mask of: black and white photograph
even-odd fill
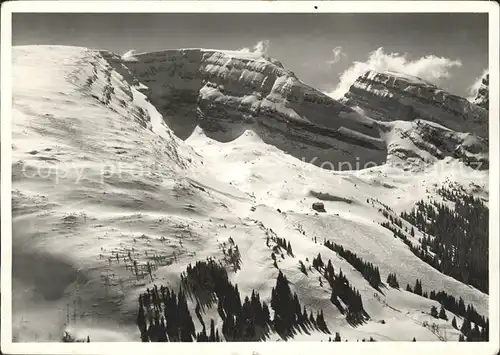
[[[395,342],[408,354],[420,349],[454,349],[454,354],[497,354],[499,349],[498,168],[498,4],[484,1],[383,2],[223,1],[152,2],[144,1],[53,1],[33,3],[18,1],[2,5],[2,211],[2,353],[86,353],[86,347],[94,353],[137,353],[144,342],[234,343],[208,348],[216,354],[266,354],[265,344],[274,343],[272,352],[335,352],[355,342],[359,354],[362,342],[385,343],[376,353],[397,352]],[[205,352],[199,343],[183,353]],[[182,353],[166,343],[159,351]]]

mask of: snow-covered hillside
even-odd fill
[[[404,289],[420,279],[423,291],[442,291],[473,306],[480,315],[488,316],[488,295],[435,269],[413,253],[408,244],[380,223],[388,221],[384,213],[395,217],[412,209],[420,199],[449,202],[438,191],[444,186],[455,186],[488,200],[488,169],[476,170],[470,161],[488,161],[487,143],[469,132],[470,124],[454,131],[433,122],[434,116],[411,122],[405,116],[378,122],[334,100],[305,85],[277,61],[247,53],[192,49],[140,54],[124,58],[109,52],[66,46],[21,46],[13,48],[13,164],[13,333],[15,341],[59,341],[64,330],[76,337],[93,341],[141,341],[137,321],[139,295],[156,284],[178,290],[185,267],[211,258],[226,261],[228,244],[239,247],[238,267],[228,269],[229,279],[241,292],[241,301],[255,290],[269,305],[279,271],[285,275],[302,305],[315,313],[322,311],[330,334],[310,326],[298,329],[292,340],[327,340],[339,332],[343,340],[457,341],[461,332],[452,326],[454,316],[460,330],[464,317],[447,309],[447,319],[432,317],[431,306],[441,309],[439,302]],[[354,326],[331,300],[332,290],[322,270],[310,267],[319,253],[325,263],[330,259],[336,274],[341,271],[361,296],[367,319]],[[323,244],[325,240],[339,244],[379,269],[382,285],[375,289],[349,261]],[[221,335],[223,322],[216,305],[204,307],[197,318],[196,300],[188,298],[188,305],[197,333],[212,320]],[[365,169],[333,171],[317,167],[325,162],[374,163]],[[294,253],[280,256],[277,239],[286,238]],[[412,245],[420,245],[423,232],[416,228],[413,236],[401,229]],[[394,288],[385,283],[389,273],[396,273],[400,288]],[[314,202],[322,202],[326,212],[319,213],[310,208]],[[266,340],[277,341],[281,336],[271,329]]]

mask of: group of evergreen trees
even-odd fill
[[[228,341],[255,341],[264,338],[270,324],[270,314],[268,306],[265,302],[261,302],[259,294],[253,290],[250,298],[246,296],[243,303],[238,307],[234,313],[229,313],[226,308],[224,313],[218,312],[223,318],[222,332]]]
[[[487,322],[487,319],[479,314],[475,309],[473,305],[469,304],[466,307],[464,300],[460,296],[458,300],[453,296],[448,294],[444,291],[438,291],[422,292],[421,282],[417,278],[415,285],[413,289],[407,284],[407,291],[415,293],[429,299],[434,300],[438,302],[444,306],[444,308],[455,314],[457,314],[463,317],[468,319],[472,322],[476,323],[480,326],[485,326]]]
[[[409,285],[407,285],[407,290],[416,294],[423,297],[427,298],[427,294],[424,295],[424,292],[422,287],[421,280],[417,279],[416,278],[414,289],[413,287],[413,291]]]
[[[324,319],[323,311],[322,310],[314,317],[312,312],[308,315],[305,307],[301,307],[298,297],[296,293],[292,294],[291,290],[289,286],[289,282],[286,277],[280,270],[276,282],[276,286],[272,289],[271,306],[274,311],[274,318],[273,322],[274,328],[278,333],[286,337],[291,335],[293,330],[297,326],[302,326],[309,324],[324,332],[329,332],[328,328]]]
[[[331,336],[329,339],[329,342],[333,342],[332,341],[336,342],[340,342],[342,341],[341,338],[340,333],[336,332],[335,334],[335,338],[332,340]]]
[[[288,255],[294,257],[293,251],[291,245],[289,241],[288,241],[284,238],[276,237],[275,240],[278,246],[286,250],[287,254]]]
[[[277,244],[272,247],[271,257],[273,261],[273,266],[277,269],[279,269],[277,261],[276,255],[280,256],[283,260],[285,257],[283,251],[286,251],[287,255],[294,257],[292,248],[291,243],[284,238],[277,237],[271,229],[271,235],[268,234],[266,238],[266,246],[271,248],[270,241],[271,240]]]
[[[394,273],[389,273],[388,277],[387,278],[387,284],[391,287],[395,288],[399,288],[399,284],[397,280],[396,274]]]
[[[146,293],[139,295],[139,313],[137,318],[137,322],[141,335],[142,342],[191,341],[195,333],[194,324],[188,309],[187,302],[184,292],[180,288],[178,293],[163,286],[158,290],[156,284],[152,290],[148,288]]]
[[[187,305],[186,293],[192,294],[198,301],[196,312],[201,319],[199,303],[210,305],[217,301],[219,314],[223,320],[222,331],[226,340],[257,340],[264,335],[270,321],[270,312],[266,303],[260,301],[258,293],[253,292],[251,299],[246,297],[242,305],[238,287],[231,284],[228,279],[227,271],[223,266],[208,258],[208,262],[198,261],[194,266],[188,265],[186,273],[181,274],[182,285],[177,293],[162,285],[159,290],[156,285],[145,293],[139,296],[139,312],[137,323],[141,333],[142,341],[162,342],[167,341],[176,341],[189,342],[193,340],[215,342],[223,340],[212,319],[210,325],[210,332],[207,336],[204,322],[202,331],[196,334],[193,321]]]
[[[264,339],[270,329],[277,331],[281,336],[286,337],[293,335],[293,329],[299,326],[305,327],[310,326],[321,331],[329,333],[322,310],[315,315],[300,304],[297,294],[292,294],[288,280],[280,270],[276,282],[276,286],[272,289],[271,306],[274,311],[274,316],[271,320],[269,307],[266,302],[261,302],[259,292],[253,291],[250,297],[246,296],[242,303],[238,287],[229,281],[227,271],[223,266],[209,257],[206,261],[198,261],[194,266],[188,265],[186,272],[181,274],[181,286],[177,293],[164,286],[159,287],[155,286],[139,296],[139,309],[137,322],[143,342],[157,342],[176,341],[189,342],[195,340],[201,342],[236,341],[255,341]],[[218,313],[223,321],[222,328],[223,337],[219,334],[219,330],[215,328],[215,321],[211,318],[209,334],[201,317],[201,304],[208,306],[216,302]],[[193,321],[188,308],[186,295],[191,295],[197,300],[196,313],[203,327],[201,332],[196,333]]]
[[[423,292],[422,288],[421,281],[417,279],[414,288],[407,284],[406,290],[427,298],[434,300],[440,303],[441,307],[439,313],[435,306],[432,306],[431,311],[431,316],[447,320],[445,309],[464,318],[464,321],[460,330],[462,332],[464,341],[488,341],[489,320],[483,316],[482,316],[475,310],[474,306],[470,304],[466,306],[464,301],[461,296],[458,301],[454,296],[448,294],[444,291],[437,291]],[[452,326],[457,329],[458,329],[455,316],[452,321]],[[471,322],[475,324],[474,327],[471,327]]]
[[[233,238],[229,237],[226,244],[226,242],[219,243],[219,247],[222,251],[224,256],[222,259],[227,266],[231,266],[234,272],[237,272],[241,267],[241,257],[238,245],[236,245]],[[227,228],[225,224],[224,223],[224,228]]]
[[[438,313],[437,308],[434,306],[431,307],[431,316],[435,318],[439,318],[444,320],[448,320],[448,318],[446,314],[446,312],[442,304],[441,305],[440,310],[438,315]],[[456,323],[456,320],[455,321]]]
[[[266,302],[261,302],[259,294],[253,290],[251,298],[246,296],[242,304],[240,293],[237,285],[234,285],[229,281],[227,271],[221,264],[210,258],[209,257],[208,262],[202,261],[196,262],[195,266],[188,265],[185,275],[181,275],[182,282],[185,289],[192,293],[199,302],[209,305],[216,302],[219,315],[223,319],[222,332],[227,341],[244,341],[261,339],[265,334],[270,323],[270,315],[269,308]]]
[[[362,323],[369,317],[363,306],[361,295],[355,288],[351,286],[346,276],[340,270],[338,275],[336,275],[330,259],[325,267],[320,254],[315,258],[313,260],[313,267],[323,274],[324,277],[328,282],[332,290],[331,299],[332,303],[344,314],[346,314],[346,318],[349,323],[354,325]],[[346,310],[339,301],[339,299],[347,306]]]
[[[221,340],[219,334],[218,329],[215,329],[215,323],[213,319],[211,319],[210,327],[210,331],[209,335],[206,334],[206,330],[204,325],[203,328],[201,332],[197,333],[196,337],[196,341],[199,342],[220,342]]]
[[[422,246],[420,254],[427,254],[428,249],[434,253],[434,257],[428,257],[425,261],[443,273],[463,282],[471,285],[488,294],[488,234],[489,220],[488,208],[482,200],[464,192],[443,188],[438,191],[447,199],[455,204],[453,209],[444,203],[419,201],[410,213],[402,212],[401,217],[413,224],[426,234],[421,241]],[[434,238],[426,236],[431,234]]]
[[[470,320],[471,321],[478,324],[480,326],[485,326],[487,322],[487,319],[479,314],[475,309],[473,305],[469,304],[466,307],[464,300],[460,297],[458,301],[452,296],[443,291],[436,292],[432,290],[429,294],[429,299],[435,300],[444,305],[445,308],[452,312]]]
[[[461,333],[462,333],[458,341],[466,341],[471,342],[482,341],[486,342],[489,341],[489,320],[487,320],[485,325],[480,328],[476,322],[472,328],[471,321],[467,318],[465,318],[463,323],[460,329]]]
[[[459,336],[459,341],[466,341],[470,342],[483,341],[487,342],[489,339],[489,321],[486,321],[485,325],[479,327],[478,323],[475,323],[473,328],[470,321],[468,318],[464,318],[461,328],[459,329],[456,320],[455,316],[452,321],[452,326],[461,332]],[[446,314],[443,317],[444,310],[441,304],[441,310],[439,314],[439,318],[447,320]],[[434,314],[436,313],[434,305],[432,310],[431,308],[431,314],[436,317]]]
[[[354,253],[346,249],[341,245],[333,243],[329,241],[325,241],[324,245],[341,256],[357,270],[361,273],[366,280],[370,283],[370,285],[376,289],[378,289],[381,283],[379,268],[374,266],[372,263],[366,262],[361,259]]]

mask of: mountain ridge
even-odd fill
[[[143,92],[161,112],[170,128],[182,139],[186,139],[198,124],[212,138],[224,142],[234,139],[248,128],[255,130],[267,143],[275,145],[300,159],[311,161],[316,157],[322,162],[350,161],[353,165],[356,156],[366,157],[366,161],[382,162],[386,154],[386,150],[374,123],[364,118],[348,107],[303,83],[290,71],[253,53],[238,53],[242,58],[235,58],[235,52],[219,52],[191,49],[162,51],[134,55],[135,61],[125,63],[134,77],[150,89]],[[118,55],[107,52],[100,53],[117,67],[123,63]],[[291,141],[303,143],[299,150]],[[351,131],[362,133],[352,135]]]
[[[354,83],[341,101],[348,105],[361,107],[369,117],[383,121],[397,119],[408,120],[423,119],[441,124],[458,132],[470,132],[486,138],[488,134],[488,116],[487,111],[464,98],[447,92],[434,85],[421,80],[413,80],[411,76],[400,74],[378,72],[373,70],[368,70],[361,76]]]

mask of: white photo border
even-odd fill
[[[499,66],[499,4],[492,1],[16,1],[2,3],[1,21],[1,204],[1,351],[7,354],[136,354],[144,352],[173,353],[177,355],[197,353],[214,354],[293,354],[326,353],[357,354],[367,350],[372,354],[399,354],[412,355],[450,353],[457,355],[483,354],[488,355],[498,354],[500,349],[499,342],[499,234]],[[376,13],[489,13],[489,96],[489,144],[490,166],[489,199],[490,217],[489,304],[490,338],[489,342],[470,343],[466,342],[315,342],[311,341],[279,342],[172,343],[111,342],[71,343],[12,343],[12,273],[11,158],[11,111],[12,107],[11,66],[12,13],[30,13],[163,13]]]

